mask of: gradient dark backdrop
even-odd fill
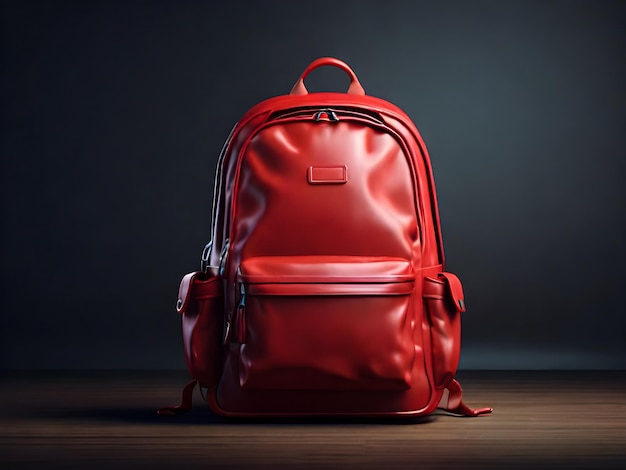
[[[180,276],[197,267],[200,251],[208,238],[213,176],[217,155],[232,124],[259,100],[287,92],[305,66],[318,56],[333,55],[352,64],[367,92],[400,105],[418,125],[431,153],[439,197],[448,267],[464,280],[469,309],[464,318],[463,368],[626,368],[626,249],[625,137],[626,133],[626,4],[618,1],[222,1],[15,1],[2,5],[2,259],[1,368],[6,369],[119,368],[184,369],[179,318],[173,309]],[[307,82],[314,91],[346,89],[347,79],[336,69],[321,69]]]

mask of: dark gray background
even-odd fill
[[[469,309],[464,317],[463,368],[626,368],[625,210],[626,38],[626,3],[615,1],[222,1],[12,1],[2,5],[1,338],[1,369],[117,368],[184,369],[179,318],[173,308],[180,276],[197,267],[200,251],[207,240],[215,159],[231,126],[247,109],[264,98],[286,93],[306,65],[318,56],[333,55],[352,64],[367,92],[400,105],[418,125],[431,153],[439,197],[448,267],[464,281]],[[340,71],[322,68],[307,81],[312,90],[344,90],[348,82]]]

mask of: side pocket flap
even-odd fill
[[[178,298],[176,306],[176,310],[180,313],[184,313],[188,305],[191,291],[191,287],[194,279],[201,272],[192,272],[185,275],[182,279],[179,287]]]
[[[446,272],[442,272],[437,275],[440,279],[444,280],[447,287],[448,293],[454,304],[456,308],[459,312],[465,312],[466,309],[463,290],[461,282],[458,277],[454,274]]]
[[[202,299],[218,297],[222,295],[222,287],[219,277],[210,275],[200,271],[197,271],[186,274],[181,281],[179,289],[176,307],[177,312],[184,313],[188,307],[191,298],[198,299]]]

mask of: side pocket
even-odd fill
[[[186,275],[181,281],[176,309],[181,314],[185,357],[188,370],[191,376],[199,381],[200,385],[210,388],[217,384],[220,364],[221,341],[223,305],[223,289],[221,279],[217,276],[208,276],[201,272],[194,272]]]
[[[432,352],[435,387],[439,389],[445,388],[455,376],[460,356],[461,334],[461,324],[460,313],[465,311],[465,305],[461,282],[454,274],[443,272],[438,274],[438,278],[426,277],[424,281],[423,296],[431,327]]]

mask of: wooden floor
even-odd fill
[[[491,405],[495,410],[491,416],[476,418],[459,418],[440,413],[428,418],[405,423],[367,420],[332,421],[310,420],[244,422],[219,419],[211,415],[197,396],[196,408],[187,415],[176,417],[158,416],[155,411],[159,406],[175,403],[186,378],[185,373],[123,373],[90,374],[4,374],[0,380],[0,468],[187,468],[194,466],[209,468],[362,468],[419,468],[626,468],[626,372],[573,373],[519,372],[460,373],[468,404],[476,406]]]

